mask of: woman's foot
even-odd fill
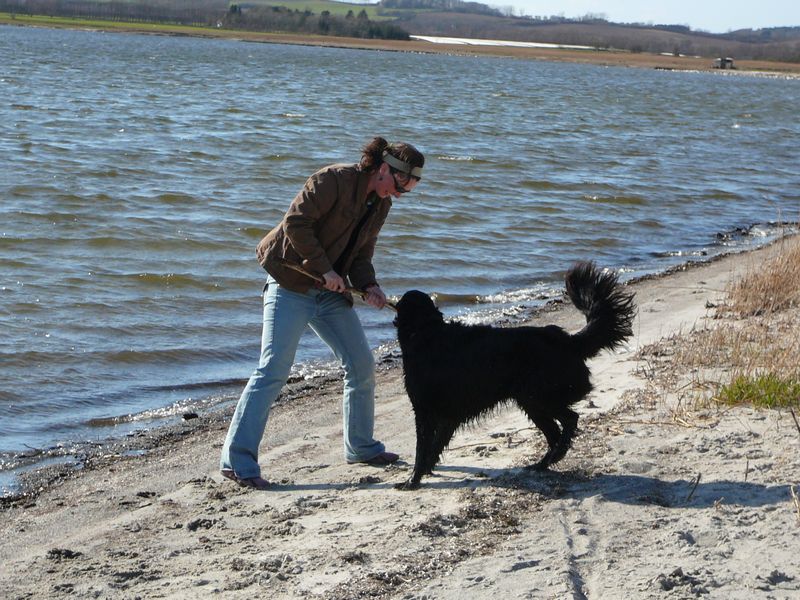
[[[399,459],[399,455],[395,453],[387,451],[384,451],[372,458],[365,460],[347,461],[351,464],[366,464],[374,466],[387,466],[394,463]]]
[[[272,483],[267,480],[262,478],[259,476],[248,478],[244,478],[238,477],[232,469],[222,469],[220,474],[224,477],[233,481],[243,487],[252,488],[258,490],[266,490],[272,487]]]

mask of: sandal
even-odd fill
[[[351,464],[366,464],[374,466],[388,466],[398,461],[399,455],[392,452],[385,451],[367,460],[355,461],[347,461]]]
[[[242,478],[236,475],[234,471],[230,469],[222,469],[220,474],[224,477],[233,481],[242,487],[251,488],[258,490],[266,490],[272,487],[272,483],[269,481],[258,476],[249,478]]]

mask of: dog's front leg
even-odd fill
[[[415,411],[416,445],[415,463],[412,474],[407,481],[397,485],[396,488],[406,491],[414,490],[419,488],[422,476],[426,473],[427,456],[430,452],[430,448],[433,441],[434,433],[434,429],[430,419],[425,415]]]
[[[449,444],[459,424],[456,422],[442,420],[437,424],[431,445],[431,449],[427,457],[428,462],[425,466],[425,474],[432,474],[434,468],[439,461],[444,450]]]

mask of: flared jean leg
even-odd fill
[[[347,461],[354,462],[367,460],[376,456],[385,450],[384,444],[374,439],[375,385],[375,362],[357,313],[341,295],[329,292],[324,292],[318,295],[318,310],[309,323],[312,329],[332,350],[344,368],[343,425],[344,457]]]
[[[241,395],[231,421],[221,454],[220,465],[222,469],[233,469],[237,476],[243,478],[259,477],[261,472],[258,462],[258,449],[265,430],[271,405],[278,396],[288,377],[302,333],[317,308],[314,297],[285,290],[273,282],[268,287],[264,297],[264,305],[261,353],[258,367],[251,376]]]

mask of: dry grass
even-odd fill
[[[784,310],[800,306],[800,245],[793,239],[784,238],[779,244],[778,253],[765,267],[763,271],[749,273],[742,279],[734,283],[729,292],[730,310],[742,317],[766,314],[774,314]]]
[[[676,398],[679,410],[703,408],[710,406],[748,404],[767,408],[800,406],[800,274],[800,238],[785,238],[776,245],[774,256],[758,269],[751,269],[729,286],[725,303],[716,308],[715,318],[708,323],[685,334],[666,339],[641,350],[642,371],[654,390],[660,390],[661,396]]]

